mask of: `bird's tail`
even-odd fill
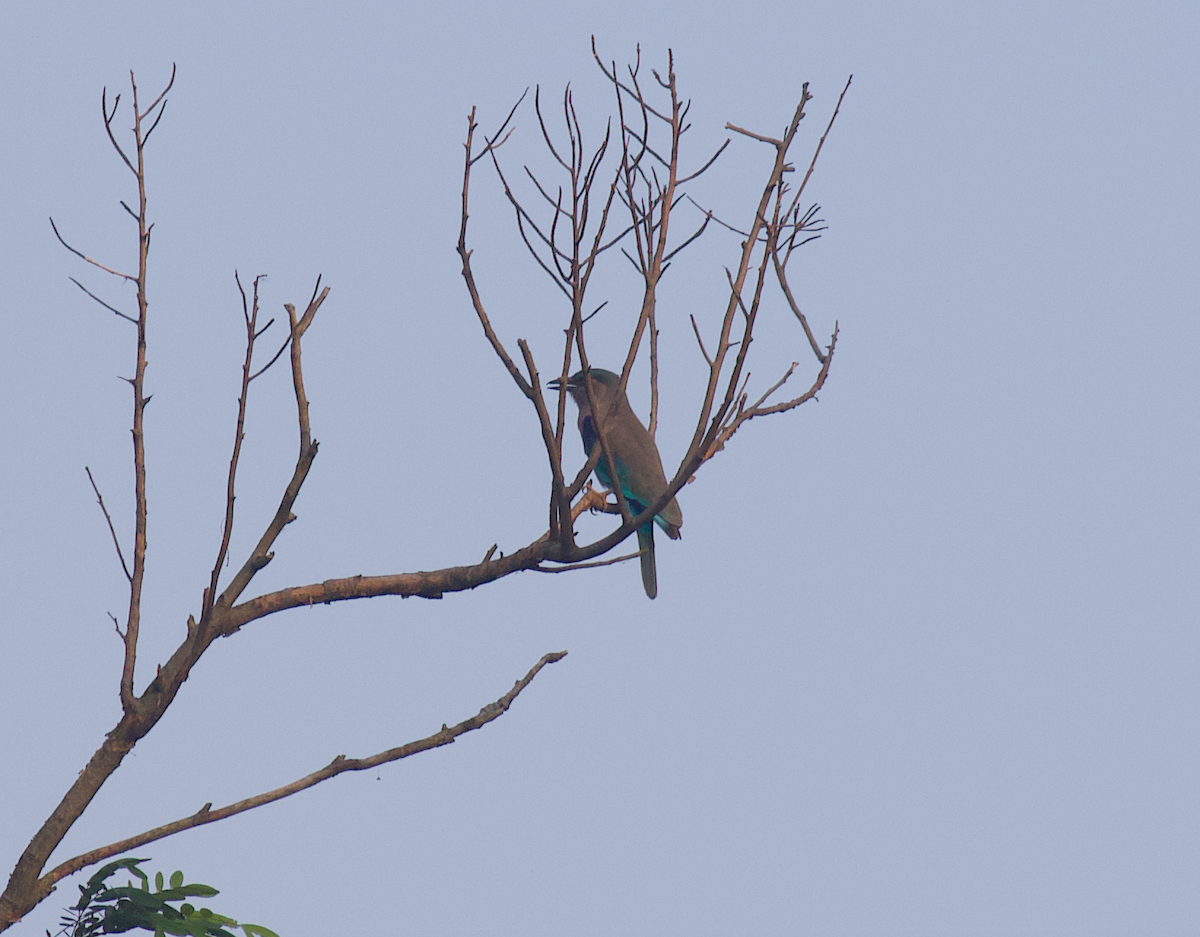
[[[649,523],[642,526],[637,532],[637,537],[640,553],[640,561],[642,578],[646,594],[651,600],[657,596],[656,568],[654,551],[653,524]]]

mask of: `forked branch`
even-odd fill
[[[729,293],[707,346],[702,335],[704,310],[687,311],[709,374],[699,395],[695,432],[665,491],[637,514],[618,484],[615,505],[590,487],[572,504],[602,458],[612,478],[620,477],[603,418],[597,421],[599,443],[569,484],[562,465],[566,419],[565,390],[551,411],[529,343],[518,338],[521,364],[509,354],[493,326],[474,276],[467,239],[471,168],[488,156],[513,207],[520,237],[567,300],[561,361],[555,364],[563,385],[575,368],[590,365],[584,332],[598,303],[585,297],[597,266],[617,245],[633,263],[643,287],[640,307],[630,310],[629,347],[620,375],[624,387],[648,335],[652,430],[658,420],[659,324],[681,314],[658,300],[664,274],[684,249],[719,221],[710,211],[684,238],[671,240],[670,227],[686,183],[696,182],[728,147],[727,141],[693,173],[681,170],[689,104],[679,94],[673,59],[643,90],[639,59],[623,73],[593,53],[614,96],[616,113],[593,148],[584,147],[584,126],[569,90],[563,96],[564,132],[551,133],[538,108],[539,125],[561,181],[550,185],[532,175],[536,201],[549,207],[549,223],[526,210],[503,174],[498,151],[513,135],[516,106],[482,147],[475,151],[475,110],[467,121],[459,250],[467,290],[486,339],[535,412],[551,471],[547,530],[524,547],[505,553],[493,545],[478,563],[429,571],[334,578],[242,598],[258,571],[268,564],[316,456],[302,366],[302,339],[330,291],[319,280],[303,313],[286,304],[289,333],[265,367],[252,371],[254,345],[265,329],[258,326],[258,279],[250,301],[242,292],[246,345],[233,447],[226,482],[221,542],[203,592],[199,620],[188,617],[186,636],[139,696],[133,690],[146,546],[146,460],[143,436],[147,320],[146,273],[152,226],[147,220],[145,144],[162,116],[171,82],[144,111],[132,75],[133,149],[123,150],[112,130],[120,97],[110,109],[102,94],[104,130],[137,182],[138,205],[127,209],[138,225],[138,273],[130,275],[99,263],[58,239],[86,263],[137,285],[137,318],[98,301],[137,325],[137,357],[133,376],[134,536],[131,563],[126,563],[110,516],[92,481],[130,585],[130,609],[124,630],[116,627],[126,646],[120,681],[121,717],[23,852],[0,899],[0,931],[10,926],[44,898],[64,875],[179,831],[253,809],[348,771],[368,768],[440,746],[499,717],[542,667],[566,653],[548,654],[505,696],[470,719],[420,740],[361,759],[339,759],[292,783],[213,811],[209,804],[193,815],[72,858],[43,875],[47,860],[130,750],[156,725],[209,645],[260,619],[291,608],[386,595],[439,598],[525,570],[570,570],[614,563],[633,557],[606,555],[664,508],[678,490],[750,420],[792,409],[816,396],[829,374],[838,335],[837,325],[825,350],[816,341],[786,275],[791,254],[818,231],[812,210],[800,211],[799,202],[844,97],[845,88],[795,192],[783,180],[794,169],[788,157],[809,100],[807,84],[784,135],[777,138],[728,124],[730,131],[774,148],[774,159],[743,235],[739,260],[729,271]],[[273,517],[223,591],[217,592],[232,540],[236,486],[250,383],[288,351],[299,436],[295,466]],[[773,272],[785,302],[800,323],[820,368],[806,392],[773,403],[799,366],[795,364],[750,403],[750,354],[759,315],[764,313],[768,270]],[[616,529],[589,544],[575,543],[574,522],[584,509],[618,514]],[[629,215],[615,235],[607,232],[616,204]]]
[[[727,123],[729,131],[773,147],[776,155],[749,224],[744,229],[741,257],[729,274],[730,292],[712,350],[708,351],[695,315],[690,322],[709,372],[692,440],[662,498],[634,517],[619,485],[614,493],[617,502],[605,509],[622,516],[619,529],[587,546],[576,546],[563,503],[574,497],[598,462],[603,462],[610,476],[618,475],[602,419],[595,421],[599,443],[569,486],[561,464],[565,423],[565,391],[561,389],[553,421],[537,384],[539,372],[527,342],[518,342],[531,383],[525,380],[497,337],[470,269],[466,239],[470,169],[479,158],[490,155],[506,196],[513,207],[519,235],[541,269],[555,281],[570,306],[559,378],[562,384],[575,369],[591,367],[585,337],[584,292],[601,253],[627,239],[622,251],[643,278],[643,300],[630,329],[630,343],[620,374],[624,386],[641,351],[643,336],[649,331],[650,429],[653,434],[658,418],[658,288],[671,261],[706,231],[716,216],[707,210],[698,226],[676,246],[670,240],[672,212],[684,195],[678,186],[701,177],[728,147],[728,139],[692,173],[679,170],[689,104],[679,94],[672,55],[665,71],[652,73],[666,103],[651,103],[642,87],[640,53],[626,76],[600,58],[593,42],[593,56],[614,92],[620,145],[617,162],[602,193],[595,191],[608,141],[587,154],[571,88],[563,95],[564,140],[555,139],[542,110],[540,92],[534,98],[541,138],[563,181],[555,187],[526,167],[536,199],[548,209],[549,219],[540,223],[510,185],[491,141],[476,155],[471,148],[475,111],[469,121],[459,248],[469,293],[490,344],[534,407],[550,466],[550,538],[558,543],[556,562],[576,566],[607,551],[664,507],[671,497],[751,419],[791,409],[816,396],[828,375],[837,336],[836,325],[827,349],[821,349],[797,303],[785,270],[793,251],[822,231],[813,209],[801,212],[798,204],[846,92],[845,88],[794,194],[784,180],[793,169],[789,154],[810,98],[807,85],[781,138]],[[794,363],[779,380],[749,404],[749,356],[771,269],[787,303],[801,325],[820,368],[808,390],[791,400],[771,402],[797,369]],[[629,223],[615,236],[604,235],[614,197],[629,213]],[[605,206],[585,251],[582,234],[593,216],[593,197]],[[665,143],[651,142],[652,131],[665,133]],[[593,412],[596,403],[585,383]],[[513,120],[510,111],[501,131]]]
[[[285,798],[346,772],[367,770],[423,752],[451,744],[461,736],[481,728],[506,713],[517,697],[547,664],[555,663],[567,655],[566,651],[546,653],[505,695],[481,708],[478,713],[453,726],[443,725],[440,731],[426,737],[367,757],[349,759],[340,754],[323,768],[283,786],[216,809],[209,803],[192,815],[93,850],[63,862],[41,878],[38,883],[39,890],[47,894],[57,882],[81,869],[183,831],[227,818]]]

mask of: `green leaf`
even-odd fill
[[[217,888],[199,883],[185,884],[184,872],[176,869],[166,881],[161,871],[154,873],[154,892],[150,891],[150,876],[138,867],[149,859],[124,857],[99,868],[85,886],[79,886],[81,897],[74,914],[64,916],[62,933],[77,937],[96,937],[100,934],[122,933],[136,929],[153,933],[158,937],[237,937],[228,928],[240,928],[246,937],[279,937],[276,933],[261,925],[248,924],[240,925],[235,919],[217,914],[207,908],[197,909],[187,898],[207,898],[220,894]],[[117,886],[107,887],[107,880],[119,870],[126,870],[133,879]],[[178,909],[167,902],[180,902]]]
[[[98,884],[115,872],[116,870],[124,868],[129,869],[135,868],[139,863],[151,860],[126,857],[107,864],[99,869],[89,880],[89,887]]]
[[[279,935],[264,926],[249,924],[242,924],[241,927],[246,937],[279,937]]]
[[[120,868],[145,876],[136,867],[140,862],[151,861],[146,858],[124,857],[105,865],[95,872],[88,882],[86,887],[81,886],[81,895],[80,902],[75,906],[77,910],[83,910],[91,901],[97,892],[102,889],[104,881]]]
[[[227,926],[237,926],[238,922],[232,918],[217,914],[207,909],[202,909],[206,912],[205,920],[211,922],[212,925]]]
[[[170,888],[159,893],[163,900],[170,901],[177,901],[191,897],[198,897],[207,898],[219,894],[218,890],[207,885],[196,883],[177,888]]]
[[[99,900],[106,901],[125,899],[145,908],[156,909],[163,907],[167,899],[163,897],[163,893],[152,893],[133,886],[124,886],[116,888],[108,889],[100,894]]]
[[[173,937],[204,937],[206,930],[202,928],[198,928],[194,922],[186,920],[177,920],[179,921],[164,922],[162,926],[166,933],[173,935]]]

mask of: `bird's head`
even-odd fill
[[[598,406],[611,399],[620,392],[620,376],[613,372],[599,368],[592,368],[585,370],[580,370],[568,378],[565,385],[567,390],[580,408],[587,406],[588,400],[585,380],[590,380],[592,396]],[[547,383],[550,388],[557,391],[563,386],[561,380],[557,378]]]

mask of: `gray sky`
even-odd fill
[[[725,121],[771,133],[785,124],[807,79],[814,95],[796,156],[809,154],[849,73],[855,81],[809,190],[831,229],[796,262],[801,301],[819,335],[843,329],[821,402],[748,428],[680,494],[685,538],[658,542],[659,600],[647,602],[632,564],[563,576],[522,575],[439,602],[386,599],[280,614],[212,647],[163,721],[107,784],[54,859],[285,783],[343,754],[361,756],[426,735],[496,699],[544,652],[568,648],[501,720],[445,749],[332,782],[271,807],[151,845],[138,853],[222,889],[217,908],[284,934],[789,935],[1195,934],[1200,908],[1198,357],[1198,8],[1193,4],[717,4],[617,3],[591,16],[553,4],[335,4],[42,4],[0,9],[0,75],[9,94],[0,149],[0,266],[5,284],[3,506],[0,845],[6,871],[117,718],[120,648],[105,613],[124,608],[123,580],[83,469],[90,465],[127,540],[131,529],[127,326],[86,299],[66,277],[120,300],[123,292],[56,245],[47,215],[84,251],[115,264],[131,264],[130,181],[101,132],[99,89],[159,88],[177,62],[180,76],[151,145],[150,552],[139,688],[182,637],[217,548],[243,338],[233,272],[264,274],[264,309],[305,301],[319,272],[333,290],[304,345],[319,459],[257,591],[350,574],[395,572],[475,562],[492,542],[513,550],[543,527],[548,477],[534,418],[478,331],[455,256],[466,113],[492,128],[529,84],[556,98],[568,80],[594,140],[611,103],[589,49],[662,67],[669,46],[691,111],[695,163],[725,138]],[[659,444],[672,466],[690,438],[701,363],[686,315],[714,327],[738,239],[716,231],[668,274],[659,302],[664,376]],[[519,248],[493,173],[478,172],[472,218],[476,270],[503,338],[526,337],[548,363],[565,323],[561,300]],[[255,384],[233,552],[240,559],[273,510],[296,450],[286,371]],[[771,156],[765,147],[738,139],[693,194],[740,217]],[[807,354],[796,324],[776,301],[763,325],[758,387]],[[617,365],[632,289],[617,264],[595,295],[613,302],[594,333],[593,360]],[[510,169],[543,158],[527,106],[504,156]],[[70,879],[13,933],[42,934],[77,893]]]

